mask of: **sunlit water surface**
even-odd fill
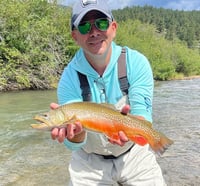
[[[51,140],[50,133],[38,131],[31,129],[30,124],[34,122],[32,118],[35,114],[47,111],[50,102],[56,102],[56,91],[25,91],[21,92],[1,93],[0,96],[0,186],[31,186],[35,185],[40,186],[46,185],[51,186],[66,186],[69,179],[68,170],[68,164],[70,157],[70,152],[63,145]],[[162,157],[158,157],[158,161],[162,169],[166,181],[169,186],[200,186],[200,79],[189,80],[162,82],[156,82],[154,97],[154,127],[173,139],[175,143],[166,151]]]

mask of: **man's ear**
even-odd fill
[[[74,29],[71,33],[72,38],[77,42],[77,40],[76,31]]]
[[[113,40],[115,38],[117,29],[118,27],[118,25],[116,21],[114,21],[111,23],[111,27],[113,35]]]
[[[118,27],[118,25],[116,21],[114,21],[111,23],[112,25],[111,24],[113,31],[116,31]]]

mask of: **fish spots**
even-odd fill
[[[105,135],[117,140],[119,132],[123,131],[129,139],[142,146],[148,143],[155,152],[162,154],[167,147],[171,145],[174,142],[168,138],[164,135],[153,129],[151,123],[145,120],[140,119],[137,117],[130,114],[125,115],[121,113],[109,105],[107,106],[100,104],[89,102],[78,102],[74,103],[71,103],[61,106],[57,109],[49,112],[48,115],[43,116],[39,116],[35,119],[43,124],[41,128],[41,124],[32,125],[33,128],[40,128],[38,129],[46,128],[50,125],[54,126],[61,127],[66,124],[66,120],[71,120],[67,122],[73,122],[78,120],[86,130],[105,134]],[[146,97],[145,102],[150,112],[151,110],[151,100]]]

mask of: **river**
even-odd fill
[[[32,118],[35,114],[47,111],[50,102],[56,102],[56,91],[24,91],[20,92],[0,93],[0,182],[0,186],[41,186],[45,185],[52,186],[65,186],[69,178],[68,171],[68,162],[70,158],[70,151],[65,148],[62,144],[52,140],[48,132],[38,131],[31,129],[30,124],[34,122]],[[155,128],[161,131],[174,140],[174,144],[165,152],[163,156],[157,158],[163,172],[166,182],[170,186],[200,186],[200,79],[194,79],[192,80],[182,80],[176,81],[156,82],[154,97],[153,119]]]

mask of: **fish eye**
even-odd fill
[[[44,117],[48,117],[48,114],[46,113],[43,114]]]

